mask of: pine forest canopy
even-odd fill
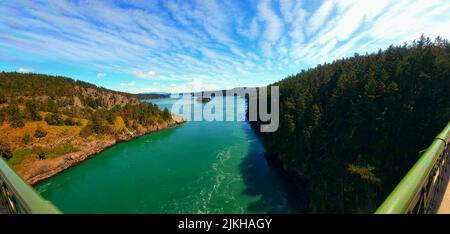
[[[437,37],[435,41],[422,37],[411,45],[391,46],[386,50],[362,56],[358,55],[319,66],[289,77],[273,84],[280,86],[280,128],[277,132],[261,134],[269,155],[281,159],[285,167],[306,179],[310,195],[312,212],[373,212],[394,188],[419,157],[419,152],[427,147],[450,119],[450,46],[448,41]],[[258,123],[253,126],[259,130]]]

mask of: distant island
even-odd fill
[[[211,98],[207,97],[198,97],[196,100],[199,102],[203,103],[207,103],[211,101]]]
[[[139,93],[134,95],[140,100],[145,100],[158,99],[169,98],[170,96],[170,94],[168,93]]]
[[[151,132],[167,128],[185,122],[183,117],[172,115],[167,109],[161,110],[154,104],[138,101],[145,97],[160,98],[164,95],[147,94],[137,95],[110,90],[81,81],[76,81],[70,78],[35,74],[26,74],[11,72],[0,72],[0,154],[16,171],[23,179],[32,184],[56,174],[121,141],[126,141]]]

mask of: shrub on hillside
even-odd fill
[[[3,123],[6,119],[6,115],[3,109],[0,109],[0,125],[3,124]]]
[[[6,97],[2,94],[0,94],[0,104],[3,104],[7,102],[7,101]]]
[[[23,118],[22,114],[16,103],[10,103],[6,109],[6,113],[8,117],[9,123],[10,121],[10,126],[14,128],[21,128],[25,126],[25,122]]]
[[[107,116],[107,118],[108,124],[113,125],[115,123],[115,119],[116,117],[115,116],[110,114],[110,115]]]
[[[64,124],[68,126],[72,126],[76,125],[76,123],[73,119],[69,117],[70,118],[67,118],[64,122]]]
[[[32,139],[30,135],[29,134],[25,134],[22,138],[22,142],[25,146],[26,145],[31,142]]]
[[[79,135],[84,138],[89,136],[93,134],[102,135],[112,133],[111,129],[106,125],[103,123],[102,119],[98,118],[97,116],[93,116],[93,117],[90,123],[87,125],[81,130]]]
[[[38,152],[38,156],[40,160],[42,160],[46,159],[46,154],[43,150],[39,150]]]
[[[35,130],[34,137],[38,138],[42,138],[46,136],[47,134],[47,132],[41,127],[39,127]]]
[[[40,113],[39,112],[39,107],[37,102],[35,101],[30,101],[32,100],[28,101],[27,101],[25,105],[26,105],[25,112],[26,110],[26,116],[33,121],[41,121],[42,119],[42,117]]]
[[[25,120],[24,122],[23,118],[14,118],[16,119],[12,119],[10,122],[10,126],[13,128],[21,128],[25,126]]]
[[[51,113],[45,117],[45,121],[46,121],[48,125],[59,126],[65,125],[64,124],[64,122],[60,114],[56,113]]]
[[[0,141],[0,156],[7,160],[11,159],[13,156],[12,152],[11,151],[10,147],[7,143]]]
[[[92,120],[91,121],[92,132],[98,134],[106,134],[111,131],[110,130],[108,126],[104,125],[102,119],[97,116],[93,116]]]
[[[172,117],[172,115],[170,111],[166,108],[164,108],[162,115],[163,120],[167,121],[171,119]]]

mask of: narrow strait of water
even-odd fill
[[[64,213],[224,213],[299,213],[305,209],[301,201],[302,194],[297,194],[266,162],[263,156],[264,148],[247,122],[203,122],[188,122],[179,126],[146,135],[130,141],[117,144],[86,161],[42,182],[38,183],[35,187],[42,196],[51,201]],[[168,99],[151,100],[162,108],[166,107],[170,108],[177,99]],[[245,113],[245,101],[237,97],[237,113],[241,115]],[[229,101],[235,98],[227,98],[227,104],[223,109],[230,110]]]

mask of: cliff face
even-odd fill
[[[88,99],[97,100],[101,103],[104,108],[110,109],[116,105],[123,106],[128,104],[135,105],[139,103],[139,101],[136,97],[115,92],[111,92],[110,90],[99,89],[89,88],[91,87],[74,86],[75,90],[80,94],[74,97],[74,105],[81,107],[85,107],[86,103],[81,102],[80,95],[84,100]]]

